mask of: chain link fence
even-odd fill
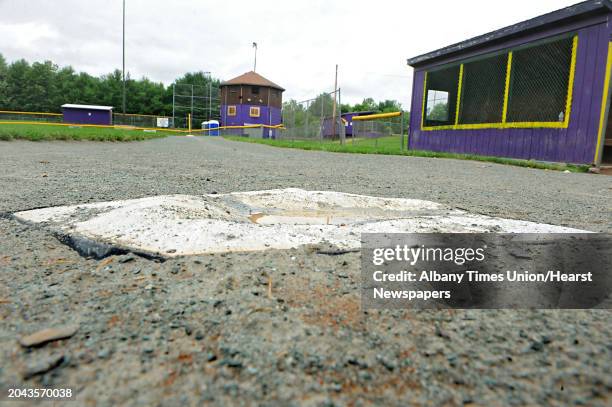
[[[165,116],[131,114],[113,113],[113,125],[130,126],[148,128],[172,128],[173,126],[172,118]]]
[[[0,111],[0,121],[20,121],[48,123],[61,123],[63,120],[63,115],[60,113],[29,112],[5,111]]]
[[[291,140],[304,140],[327,141],[337,140],[343,142],[346,136],[346,121],[342,117],[340,106],[341,97],[339,89],[332,92],[319,94],[317,97],[302,101],[291,100],[283,104],[283,110],[282,114],[285,130],[279,133],[279,138]]]
[[[350,143],[354,145],[368,145],[379,146],[379,140],[384,138],[386,142],[400,149],[404,148],[405,143],[403,135],[407,133],[408,127],[406,121],[407,117],[401,112],[398,116],[385,118],[379,118],[360,120],[353,120],[352,125],[352,135]],[[368,116],[364,116],[366,119]],[[390,140],[392,138],[395,140]]]
[[[211,81],[206,85],[199,85],[178,83],[173,85],[173,113],[170,121],[171,127],[178,128],[189,128],[189,115],[191,115],[191,123],[193,128],[201,128],[203,122],[213,120],[220,120],[220,93],[219,86]]]

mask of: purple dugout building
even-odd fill
[[[82,124],[105,125],[112,125],[112,111],[113,107],[109,106],[86,105],[72,104],[62,104],[63,122],[67,123]]]
[[[220,84],[221,106],[221,126],[240,126],[261,124],[271,126],[281,125],[282,121],[281,111],[282,107],[282,96],[283,88],[253,71],[251,71]],[[277,130],[263,127],[261,137],[266,138],[275,138]],[[237,134],[242,134],[245,130],[237,128]]]
[[[610,117],[610,74],[612,63],[612,2],[608,0],[590,0],[407,60],[414,69],[409,145],[410,149],[476,154],[548,161],[599,165],[612,162],[612,121]]]
[[[376,113],[372,111],[362,111],[360,112],[353,112],[341,113],[340,117],[345,128],[345,137],[353,137],[353,117],[367,115]],[[333,129],[332,126],[332,117],[326,117],[323,122],[323,137],[331,137]],[[336,128],[336,133],[338,132]]]

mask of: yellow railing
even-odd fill
[[[371,120],[388,118],[397,117],[401,115],[401,112],[397,112],[383,113],[367,115],[359,116],[355,116],[351,119],[354,121],[364,121]]]
[[[16,111],[12,111],[0,110],[0,114],[6,114],[27,115],[35,115],[56,116],[62,116],[62,114],[60,113],[40,112],[32,112]]]
[[[30,121],[0,120],[0,125],[40,125],[47,126],[70,127],[101,128],[128,130],[156,131],[178,133],[206,133],[212,131],[231,129],[242,129],[265,128],[284,130],[285,129],[283,125],[273,125],[275,126],[261,124],[257,125],[231,126],[221,126],[216,128],[202,129],[181,129],[163,128],[143,127],[119,125],[109,125],[87,124],[63,123]]]

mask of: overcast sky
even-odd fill
[[[343,102],[355,103],[370,95],[377,100],[396,99],[408,108],[413,74],[404,61],[408,58],[572,4],[577,0],[524,0],[502,1],[480,0],[397,1],[333,0],[231,0],[126,0],[127,27],[126,34],[126,68],[134,78],[143,76],[166,83],[188,71],[211,71],[214,76],[226,80],[253,69],[252,41],[259,43],[257,72],[287,89],[284,98],[302,100],[333,89],[335,63],[339,64],[339,80]],[[77,70],[99,76],[121,67],[121,30],[122,0],[0,0],[0,51],[9,62],[24,57],[28,62],[50,60],[61,66],[71,65]]]

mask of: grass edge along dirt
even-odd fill
[[[2,124],[0,127],[0,141],[20,140],[37,141],[44,141],[59,140],[66,141],[70,140],[75,141],[83,140],[94,141],[137,141],[165,137],[172,133],[161,130],[154,131],[145,131],[141,129],[112,127],[78,126],[60,126],[36,124]]]
[[[226,140],[254,143],[284,148],[343,153],[395,155],[431,158],[445,158],[486,162],[538,169],[575,172],[580,173],[588,172],[589,166],[572,164],[554,163],[489,156],[484,156],[472,154],[463,154],[417,150],[401,150],[399,136],[380,137],[376,142],[372,140],[363,140],[353,145],[349,139],[343,146],[337,142],[321,142],[317,140],[288,140],[258,139],[236,136],[224,136]]]

